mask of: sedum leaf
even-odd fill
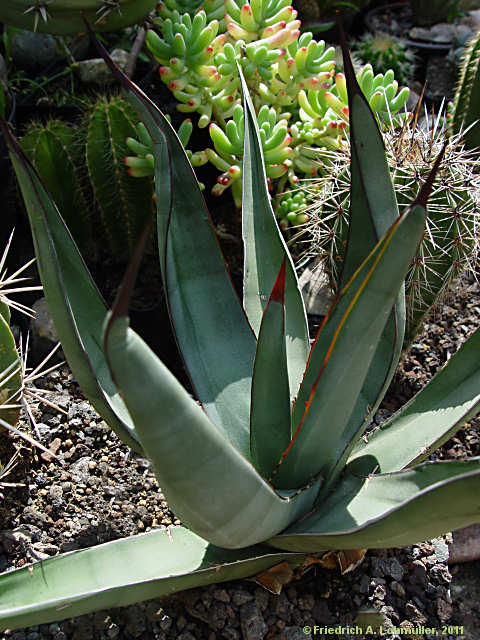
[[[251,418],[250,427],[251,448],[253,464],[265,478],[269,478],[275,468],[282,453],[288,445],[291,435],[290,402],[285,336],[285,316],[284,301],[286,260],[284,260],[263,315],[259,333],[252,384]]]
[[[367,456],[350,464],[343,479],[324,503],[280,535],[267,541],[274,547],[292,551],[316,552],[328,549],[383,548],[398,547],[433,538],[443,533],[480,522],[480,504],[471,499],[480,489],[480,457],[460,462],[454,461],[426,463],[412,469],[388,474],[366,475],[374,469],[374,458]]]
[[[83,391],[97,411],[114,430],[120,439],[137,451],[141,451],[130,416],[112,380],[106,363],[101,340],[103,325],[107,312],[106,306],[54,202],[44,187],[38,174],[14,138],[4,121],[0,121],[29,217],[37,260],[37,264],[45,295],[54,324],[68,362]]]
[[[18,570],[5,573],[0,577],[0,631],[47,623],[100,610],[127,605],[191,588],[255,575],[287,559],[295,567],[305,559],[305,555],[278,552],[265,546],[258,546],[232,551],[215,547],[183,527],[171,527],[168,531],[158,530],[58,556]]]
[[[260,328],[263,313],[282,263],[286,260],[285,291],[285,328],[290,394],[292,401],[298,390],[304,371],[309,349],[309,335],[305,309],[292,259],[277,224],[274,212],[271,206],[264,165],[262,148],[254,108],[241,69],[238,68],[241,80],[244,100],[244,119],[245,123],[243,169],[242,214],[242,227],[244,246],[244,307],[251,325],[257,335]]]
[[[227,548],[241,548],[260,542],[282,530],[311,508],[318,491],[318,483],[313,483],[302,492],[291,492],[283,498],[270,487],[248,460],[239,453],[176,379],[137,334],[128,327],[128,318],[112,316],[105,337],[105,347],[114,378],[136,426],[138,436],[147,457],[151,460],[159,483],[172,510],[191,530],[212,543]]]
[[[369,435],[368,442],[360,441],[351,454],[349,462],[359,457],[370,456],[374,458],[381,472],[395,471],[412,465],[425,459],[452,436],[468,419],[476,414],[480,408],[480,328],[474,333],[428,384],[376,431]]]

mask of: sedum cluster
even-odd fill
[[[297,12],[287,1],[255,0],[245,3],[227,0],[219,8],[218,1],[197,8],[198,3],[169,1],[159,4],[155,27],[147,33],[147,46],[160,65],[159,74],[178,101],[177,109],[184,113],[198,113],[198,127],[208,127],[214,149],[205,149],[201,159],[207,158],[221,173],[212,193],[219,195],[231,186],[234,199],[239,208],[241,201],[241,166],[243,156],[241,134],[242,111],[240,87],[236,64],[240,64],[248,85],[259,121],[268,178],[280,194],[288,184],[296,185],[301,178],[316,176],[318,168],[316,157],[318,149],[340,149],[348,134],[348,104],[344,74],[335,74],[335,50],[322,40],[316,41],[311,32],[301,33]],[[407,88],[400,89],[392,71],[375,75],[371,66],[367,66],[359,72],[358,79],[380,123],[387,126],[393,119],[405,119],[404,109],[409,93]],[[140,159],[126,158],[133,175],[147,171],[149,160],[140,154]],[[283,226],[300,223],[300,219],[287,218],[279,213]]]

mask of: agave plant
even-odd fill
[[[479,332],[474,333],[429,385],[366,442],[360,437],[389,385],[401,350],[405,320],[403,280],[424,230],[426,198],[432,182],[431,176],[410,209],[399,216],[379,131],[374,117],[359,88],[347,56],[346,65],[351,113],[352,181],[352,216],[341,291],[310,349],[306,318],[294,268],[271,208],[254,111],[244,83],[243,231],[245,254],[243,306],[238,299],[219,250],[215,232],[182,144],[160,110],[126,78],[120,75],[126,95],[138,111],[154,143],[158,232],[162,276],[177,339],[199,402],[195,401],[128,324],[128,301],[142,249],[136,251],[113,311],[108,313],[59,214],[36,173],[6,128],[5,133],[30,218],[44,290],[68,361],[93,404],[121,438],[150,458],[165,497],[184,525],[156,531],[60,556],[0,577],[0,628],[42,623],[170,593],[196,586],[254,575],[282,562],[299,566],[327,550],[401,546],[479,521],[480,459],[420,464],[466,420],[480,405]]]

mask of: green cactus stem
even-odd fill
[[[135,125],[136,121],[133,111],[123,99],[112,97],[100,99],[89,108],[85,118],[85,154],[88,172],[99,214],[110,244],[118,258],[124,259],[128,257],[135,246],[149,216],[153,216],[152,183],[148,177],[135,180],[130,178],[124,164],[124,158],[128,153],[127,138],[136,135]]]
[[[36,167],[60,210],[68,227],[77,243],[86,251],[91,248],[92,226],[92,220],[79,167],[83,167],[81,147],[78,142],[76,129],[63,121],[57,120],[50,120],[46,124],[38,123],[32,123],[21,141],[23,148]]]
[[[469,148],[480,147],[480,128],[479,123],[474,124],[480,117],[480,29],[474,38],[470,41],[465,50],[461,65],[460,72],[452,109],[450,116],[452,120],[452,129],[457,133],[463,130],[467,129],[464,135],[465,144]]]
[[[0,4],[0,22],[29,30],[55,34],[73,34],[85,31],[84,17],[95,31],[114,31],[142,21],[155,8],[156,0],[10,0]]]
[[[15,425],[18,421],[20,415],[23,384],[21,363],[14,338],[10,328],[10,311],[6,302],[0,299],[0,418],[11,425]],[[2,427],[0,424],[0,431]]]

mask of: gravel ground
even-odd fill
[[[450,535],[437,539],[401,549],[369,550],[362,564],[351,573],[341,576],[339,571],[315,568],[285,588],[281,596],[275,596],[248,580],[193,590],[167,599],[151,601],[51,624],[0,634],[0,640],[26,640],[155,639],[300,640],[333,637],[340,639],[364,638],[344,628],[348,625],[382,622],[385,629],[391,624],[401,628],[432,627],[437,633],[408,633],[410,638],[432,638],[442,636],[452,639],[476,640],[480,626],[480,561],[448,567]],[[53,391],[49,399],[65,410],[64,415],[42,405],[36,409],[42,443],[58,455],[63,466],[46,454],[34,451],[8,436],[0,440],[0,458],[4,463],[15,447],[20,447],[20,461],[8,480],[25,486],[0,488],[0,519],[3,529],[0,535],[0,572],[71,550],[83,548],[177,522],[168,507],[147,460],[127,450],[87,403],[66,366],[38,381],[38,385]],[[425,328],[403,360],[388,397],[375,418],[377,425],[414,394],[480,323],[480,287],[471,279],[466,278]],[[480,420],[473,420],[434,455],[438,459],[480,455]],[[324,635],[314,627],[337,627]]]

